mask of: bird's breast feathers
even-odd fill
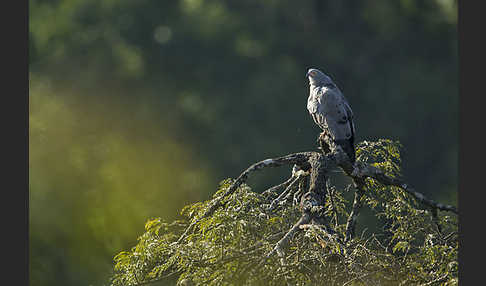
[[[329,130],[335,139],[347,139],[351,137],[354,132],[352,121],[352,114],[346,109],[347,105],[346,101],[339,90],[325,87],[319,87],[317,88],[311,88],[307,106],[309,112],[317,125],[324,129],[324,128]]]
[[[334,97],[334,92],[328,88],[326,87],[319,87],[311,86],[309,98],[308,96],[308,102],[307,107],[310,113],[319,113],[324,116],[324,115],[328,113],[328,110],[325,110],[327,105],[328,105],[329,101],[332,101],[332,97]]]

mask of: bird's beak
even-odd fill
[[[311,72],[307,72],[306,74],[306,78],[308,78],[310,73]]]

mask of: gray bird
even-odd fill
[[[310,92],[307,104],[307,108],[315,123],[332,138],[335,143],[340,146],[354,164],[355,160],[355,150],[354,146],[355,130],[353,119],[353,113],[349,104],[339,89],[334,83],[331,78],[319,70],[312,68],[307,71],[307,76],[309,80],[310,88]]]

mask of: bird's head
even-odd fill
[[[309,80],[309,83],[312,85],[319,86],[323,86],[329,84],[334,84],[330,77],[325,74],[321,71],[317,69],[313,68],[309,69],[306,75]]]

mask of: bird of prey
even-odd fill
[[[349,104],[339,89],[332,80],[331,78],[318,69],[310,68],[307,73],[307,77],[310,85],[310,92],[307,104],[307,108],[315,123],[338,145],[339,145],[348,156],[353,165],[355,161],[354,139],[355,137],[355,128],[353,120],[353,113]]]

